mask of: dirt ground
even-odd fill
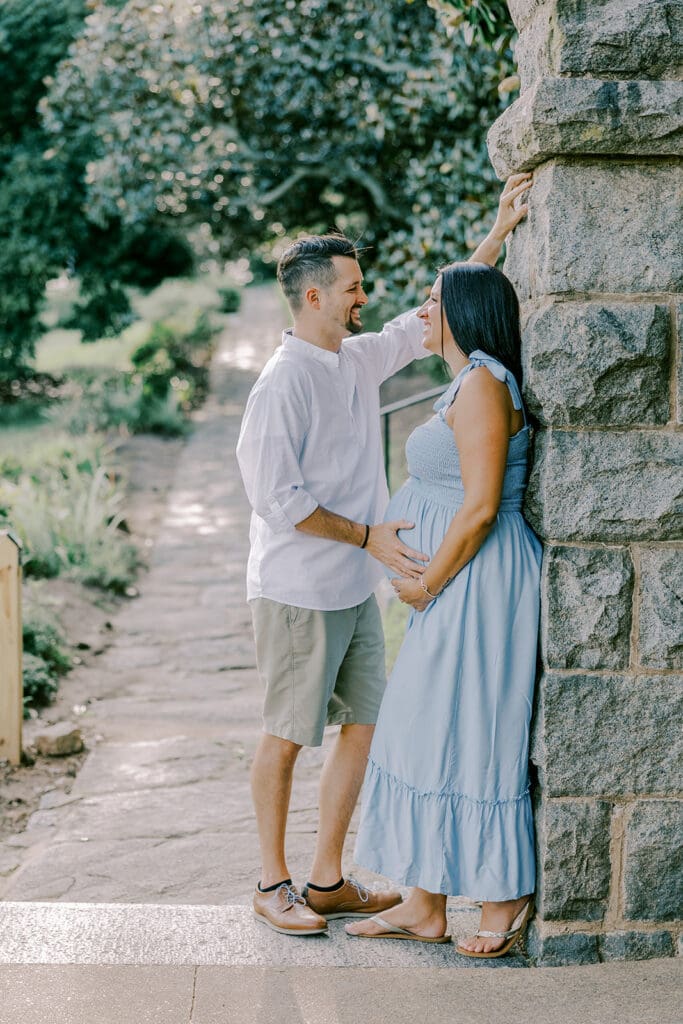
[[[87,751],[68,757],[37,757],[31,746],[32,739],[43,726],[66,720],[77,722],[84,710],[82,676],[71,673],[62,679],[55,701],[40,712],[39,716],[25,721],[23,741],[25,763],[16,768],[0,760],[0,840],[23,830],[30,815],[36,810],[43,794],[54,791],[68,794]],[[144,573],[145,551],[151,547],[165,509],[167,494],[173,480],[176,465],[183,443],[183,439],[165,439],[150,435],[138,435],[125,440],[116,450],[116,465],[126,483],[126,523],[132,539],[138,546],[144,563],[139,572]],[[57,579],[24,582],[25,598],[46,606],[57,616],[69,641],[68,648],[75,666],[86,668],[94,663],[110,643],[111,619],[120,604],[135,597],[119,598],[69,580]]]

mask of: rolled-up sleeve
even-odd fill
[[[431,354],[423,347],[424,328],[423,324],[416,314],[417,310],[413,308],[385,324],[381,332],[375,333],[367,332],[348,339],[343,343],[350,347],[356,347],[366,362],[372,366],[378,385],[416,359],[423,359]]]
[[[308,427],[306,410],[293,394],[274,387],[264,387],[257,384],[249,398],[244,415],[237,447],[237,458],[248,499],[255,513],[276,533],[291,531],[318,507],[318,503],[305,487],[300,461]]]

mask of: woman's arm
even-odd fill
[[[449,419],[458,449],[465,496],[462,505],[454,517],[439,548],[422,574],[422,581],[431,595],[438,595],[443,587],[473,558],[483,543],[495,522],[501,498],[510,436],[510,401],[506,385],[498,381],[482,366],[472,370],[463,383]],[[401,600],[421,612],[431,601],[419,582],[398,578],[391,582]]]
[[[483,263],[491,266],[495,266],[500,256],[501,250],[507,236],[527,213],[527,207],[525,203],[515,207],[515,200],[530,188],[532,181],[530,173],[521,173],[510,176],[507,180],[499,202],[498,212],[494,226],[488,236],[482,241],[468,261]]]

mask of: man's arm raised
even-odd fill
[[[498,212],[494,226],[488,236],[482,241],[468,261],[473,262],[483,263],[493,267],[497,262],[507,236],[527,213],[527,207],[525,203],[515,208],[515,200],[532,186],[531,173],[520,173],[510,176],[507,180],[499,201]]]

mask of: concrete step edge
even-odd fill
[[[528,967],[528,961],[520,954],[492,961],[475,961],[456,954],[455,943],[444,945],[425,945],[407,941],[351,939],[344,933],[344,920],[330,922],[329,935],[301,938],[283,936],[254,920],[251,908],[243,905],[195,905],[43,902],[0,902],[0,964],[161,965],[223,966],[418,967],[470,968],[479,966]],[[472,911],[449,912],[449,929],[455,938],[472,932],[476,919]]]

